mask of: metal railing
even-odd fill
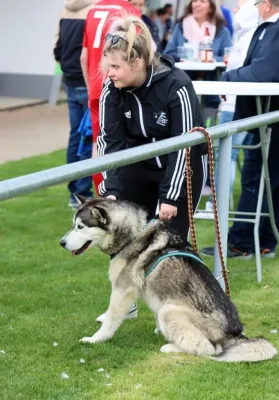
[[[205,142],[205,136],[201,133],[193,133],[190,135],[183,135],[130,149],[125,150],[95,159],[90,159],[38,172],[0,182],[0,200],[4,200],[25,194],[33,192],[37,190],[73,180],[99,172],[134,163],[184,148]],[[279,110],[261,115],[217,126],[207,129],[212,139],[225,138],[240,132],[279,121]]]
[[[0,182],[0,201],[21,195],[33,192],[40,189],[70,181],[102,171],[110,170],[115,168],[145,160],[160,155],[166,154],[184,148],[203,143],[206,139],[202,133],[197,132],[176,137],[122,151],[108,155],[95,159],[91,159],[70,164],[14,178]],[[227,252],[228,215],[229,210],[230,176],[231,149],[232,145],[231,135],[258,127],[263,127],[279,121],[279,111],[275,111],[253,117],[217,126],[207,129],[212,139],[220,139],[219,146],[219,158],[218,181],[222,191],[218,191],[217,196],[219,219],[220,234],[223,246],[224,256]],[[219,279],[220,284],[224,289],[224,281],[221,276],[221,267],[220,258],[217,252],[215,244],[214,269],[214,276]]]

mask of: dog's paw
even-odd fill
[[[160,348],[160,352],[167,353],[178,353],[183,351],[178,348],[178,347],[171,343],[169,343],[164,345]]]
[[[93,336],[91,337],[84,337],[78,341],[81,343],[87,343],[91,344],[95,342],[92,341],[93,337]]]
[[[102,342],[104,342],[110,339],[110,337],[109,335],[105,335],[103,334],[99,331],[98,331],[91,337],[85,337],[81,339],[80,340],[81,343],[88,343],[92,344]]]
[[[160,328],[156,327],[154,330],[154,334],[158,335],[158,334],[162,333],[161,332]]]

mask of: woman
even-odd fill
[[[150,31],[140,19],[130,16],[116,21],[106,38],[102,61],[103,72],[108,78],[102,91],[100,109],[100,135],[98,139],[98,153],[102,155],[129,148],[184,134],[194,126],[200,126],[202,122],[199,104],[190,79],[184,72],[175,67],[172,59],[166,56],[155,55],[152,49]],[[145,207],[148,211],[148,216],[151,220],[155,215],[158,207],[160,220],[171,220],[171,226],[177,230],[183,237],[187,238],[189,227],[186,196],[185,171],[185,150],[175,152],[104,173],[104,181],[100,184],[99,189],[101,195],[133,201]],[[191,148],[191,161],[193,173],[193,204],[195,209],[199,200],[204,177],[204,163],[203,156],[206,152],[207,145],[201,145]]]
[[[194,126],[201,126],[202,122],[199,103],[188,75],[174,66],[174,60],[169,56],[153,55],[151,34],[141,19],[131,16],[116,20],[106,38],[101,65],[104,76],[108,78],[104,85],[100,102],[100,134],[97,141],[99,156],[187,133]],[[104,180],[99,186],[99,195],[111,198],[132,201],[146,208],[150,219],[159,214],[160,219],[166,221],[186,239],[189,231],[189,222],[187,209],[185,171],[185,149],[103,173]],[[204,179],[206,145],[199,145],[191,148],[191,159],[193,198],[194,210],[198,203]],[[135,318],[137,314],[136,304],[126,318]],[[101,322],[105,319],[103,314],[96,319]]]
[[[257,9],[254,5],[254,0],[238,0],[235,10],[233,28],[234,28],[233,45],[230,52],[226,71],[238,68],[242,66],[246,57],[249,46],[253,35],[259,23],[259,14]],[[236,96],[230,95],[226,95],[226,101],[221,102],[219,109],[219,125],[233,121],[236,100]],[[238,148],[233,148],[231,155],[230,186],[231,198],[233,193],[233,187],[236,175],[236,167],[240,149]],[[250,141],[249,133],[247,137],[247,132],[243,132],[232,136],[232,146],[239,146]],[[213,207],[213,201],[211,197],[206,203],[206,211],[212,211]],[[212,218],[213,214],[201,212],[194,217],[199,218],[204,218],[205,215]],[[218,161],[215,167],[215,183],[217,183],[218,171]],[[233,210],[233,206],[231,203],[231,207]]]
[[[213,56],[216,61],[223,61],[224,52],[224,48],[231,46],[231,36],[229,30],[225,27],[226,22],[221,13],[214,0],[193,0],[186,6],[184,15],[180,21],[175,26],[173,34],[168,42],[164,53],[172,55],[176,62],[180,60],[177,53],[177,47],[182,46],[187,42],[200,44],[204,37],[206,28],[208,28],[212,40],[213,50]]]

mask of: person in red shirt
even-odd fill
[[[102,57],[105,38],[115,17],[121,16],[125,13],[140,16],[139,11],[127,1],[123,0],[101,0],[95,4],[88,14],[85,24],[83,40],[83,46],[80,59],[84,78],[89,94],[89,105],[92,124],[93,136],[93,157],[97,157],[97,148],[96,144],[99,133],[99,101],[102,89],[103,79],[99,69],[99,65]],[[96,192],[98,193],[98,186],[103,179],[101,173],[93,175],[93,180]]]

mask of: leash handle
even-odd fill
[[[208,144],[209,165],[210,183],[212,192],[213,202],[213,208],[215,228],[216,235],[219,255],[220,257],[222,269],[222,274],[224,281],[225,287],[225,291],[228,297],[230,297],[230,288],[228,280],[228,272],[225,263],[221,239],[219,223],[219,219],[217,207],[217,201],[215,184],[214,173],[214,159],[212,141],[210,136],[208,132],[205,128],[201,127],[194,127],[189,133],[197,132],[202,132],[205,136],[207,140]],[[186,148],[186,178],[187,192],[188,208],[189,222],[191,237],[192,245],[194,250],[198,255],[196,236],[194,224],[193,208],[192,191],[192,172],[190,162],[190,148]]]

